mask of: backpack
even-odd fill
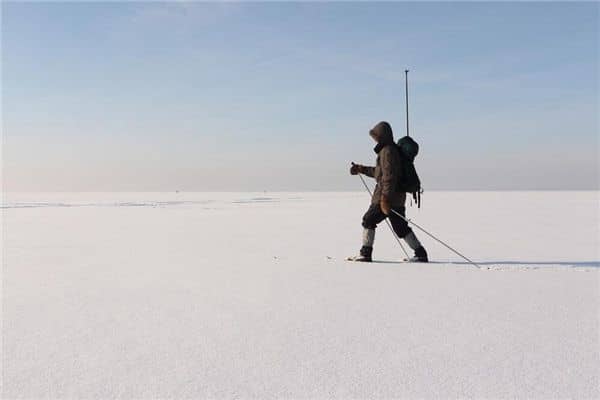
[[[418,153],[419,149],[418,143],[408,136],[406,136],[398,140],[397,146],[400,157],[401,172],[399,170],[398,190],[403,192],[410,193],[420,209],[420,200],[422,191],[420,179],[419,178],[414,165],[414,160]]]

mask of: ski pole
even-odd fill
[[[402,244],[399,237],[397,236],[390,223],[388,219],[386,218],[385,220],[387,225],[393,234],[401,248],[406,256],[408,260],[410,257],[405,249]],[[371,190],[370,190],[363,177],[359,174],[359,176],[368,193],[372,196]]]
[[[402,215],[395,210],[391,209],[393,213],[400,217],[408,223],[415,226],[417,228],[435,240],[440,243],[453,252],[471,264],[480,269],[483,268],[482,267],[459,252],[423,228],[411,220]],[[369,193],[371,192],[363,178],[359,173],[359,176],[363,184]],[[392,230],[392,231],[400,244],[400,242],[398,238]],[[388,222],[388,226],[392,229],[388,221],[385,222]],[[404,249],[401,244],[402,249],[406,253]]]
[[[403,219],[408,223],[413,225],[432,238],[443,245],[450,250],[468,262],[476,267],[481,269],[481,266],[471,260],[435,236],[411,220],[406,218],[396,211],[392,209],[391,211]]]

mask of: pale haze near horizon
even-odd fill
[[[484,190],[599,189],[598,108],[598,3],[377,3],[261,3],[2,3],[2,183],[4,191],[257,191],[362,190],[361,182],[347,173],[350,161],[374,165],[375,157],[368,131],[379,119],[391,121],[397,139],[404,134],[404,68],[409,67],[411,134],[422,146],[417,165],[426,190]]]

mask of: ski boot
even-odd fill
[[[373,247],[367,246],[362,246],[360,250],[360,256],[348,257],[347,261],[366,262],[372,262],[372,253]]]
[[[415,250],[415,254],[412,258],[406,259],[407,262],[420,262],[427,263],[428,261],[428,256],[426,250],[421,246],[416,249]]]

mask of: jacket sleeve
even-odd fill
[[[393,159],[395,155],[389,147],[383,148],[380,154],[381,176],[381,193],[383,197],[390,199],[394,193],[397,180],[397,169],[396,171],[397,160]]]
[[[361,173],[369,177],[373,178],[375,173],[375,167],[369,166],[361,166]]]

